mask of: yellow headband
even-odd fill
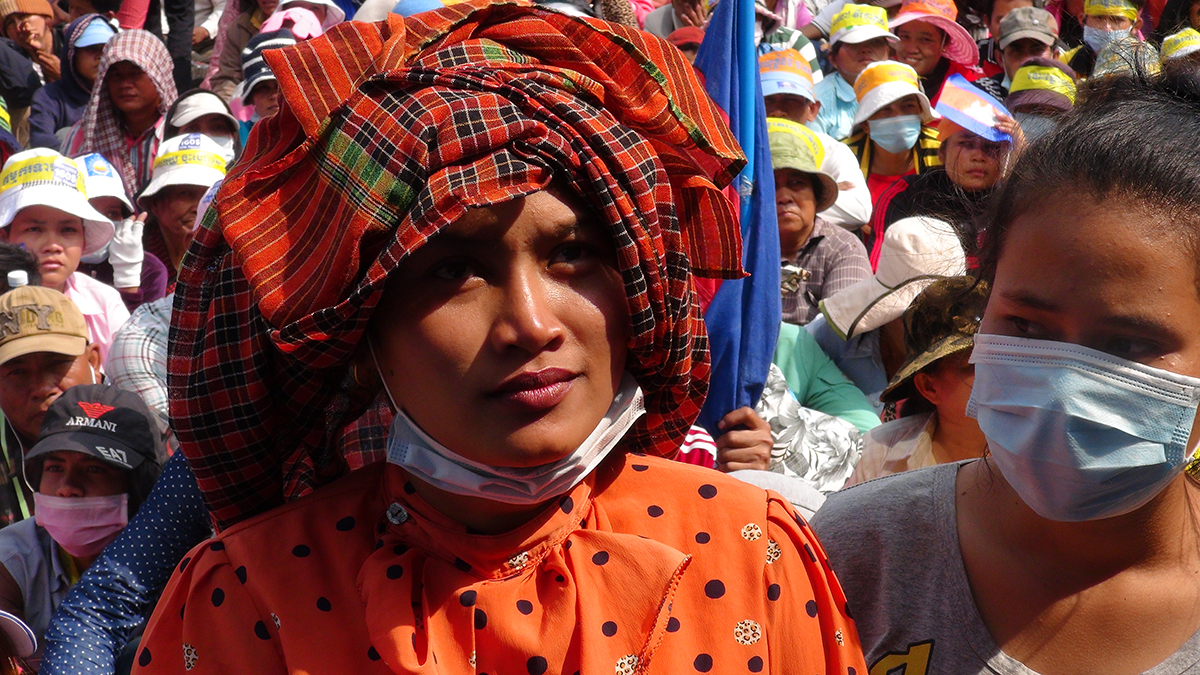
[[[916,90],[920,91],[919,80],[915,71],[909,65],[897,63],[877,63],[867,67],[854,82],[854,89],[857,100],[861,103],[867,93],[881,85],[891,82],[901,82],[909,84]]]
[[[873,26],[886,32],[889,31],[886,11],[881,7],[868,5],[848,4],[834,16],[830,33],[831,36],[856,28]]]
[[[796,138],[808,149],[812,156],[817,170],[822,166],[825,153],[824,146],[814,132],[806,127],[791,120],[779,118],[767,118],[768,134],[779,133],[786,133]]]
[[[226,169],[226,161],[220,156],[213,153],[197,150],[183,150],[162,155],[155,160],[153,168],[156,172],[161,168],[167,168],[183,166],[198,166],[213,169],[225,175]]]
[[[0,192],[16,187],[32,187],[40,185],[49,185],[76,190],[86,198],[84,175],[69,159],[59,156],[38,156],[13,163],[6,167],[0,177]]]
[[[1170,59],[1189,55],[1200,49],[1200,33],[1194,29],[1187,28],[1165,38],[1162,44],[1161,58],[1164,62]]]
[[[1044,90],[1058,93],[1068,98],[1073,105],[1075,101],[1077,88],[1074,82],[1062,71],[1054,67],[1040,66],[1026,66],[1019,69],[1010,86],[1010,94],[1026,90]]]
[[[1139,13],[1138,9],[1134,4],[1128,0],[1085,0],[1084,9],[1085,15],[1100,16],[1123,16],[1134,22],[1138,21]]]

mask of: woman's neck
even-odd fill
[[[976,420],[963,416],[942,415],[939,411],[932,439],[932,452],[938,464],[943,464],[981,457],[986,445],[986,440]]]
[[[494,535],[510,532],[532,521],[546,506],[546,502],[530,505],[509,504],[488,499],[451,493],[424,482],[410,474],[408,479],[416,490],[417,495],[436,510],[466,527],[470,532],[487,535]]]
[[[160,223],[159,228],[162,234],[165,246],[173,269],[177,271],[181,268],[182,259],[186,253],[192,239],[191,233],[181,234],[171,231],[164,227]]]
[[[160,116],[156,107],[152,107],[145,111],[123,112],[121,114],[126,131],[134,138],[139,138],[148,130],[156,124]]]
[[[913,168],[912,149],[906,150],[901,153],[893,153],[885,150],[872,141],[872,153],[870,167],[870,173],[878,175],[891,176],[898,176],[907,175]]]

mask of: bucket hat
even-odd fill
[[[830,46],[840,43],[857,44],[882,37],[892,42],[898,41],[898,37],[889,31],[887,15],[886,10],[879,6],[855,4],[847,4],[833,16],[830,33]]]
[[[807,174],[821,185],[815,212],[819,213],[833,206],[838,196],[838,187],[836,181],[828,174],[819,170],[824,158],[824,149],[819,137],[805,126],[789,120],[777,118],[768,118],[767,123],[773,169],[792,169]]]
[[[49,149],[35,148],[11,156],[0,172],[0,228],[8,227],[20,210],[32,206],[48,206],[82,219],[85,241],[82,254],[87,255],[101,249],[112,239],[114,228],[111,222],[88,202],[85,173],[76,161]]]
[[[779,94],[787,94],[800,96],[812,102],[816,101],[812,68],[810,63],[795,49],[786,49],[767,53],[759,57],[760,80],[764,97]]]
[[[879,397],[882,402],[894,402],[910,397],[915,391],[912,381],[915,375],[945,357],[971,348],[988,300],[988,285],[969,276],[959,276],[936,281],[924,289],[913,301],[904,314],[906,359]]]
[[[1000,22],[998,42],[1001,49],[1007,48],[1011,43],[1021,39],[1032,39],[1049,46],[1055,45],[1058,41],[1059,30],[1057,21],[1051,13],[1043,9],[1035,7],[1019,7],[1009,12]]]
[[[139,207],[146,208],[146,200],[170,185],[193,185],[208,188],[226,175],[225,166],[230,159],[220,145],[204,134],[187,134],[162,141],[155,159],[151,182],[138,198]]]
[[[135,209],[125,192],[123,182],[113,166],[100,153],[92,153],[75,158],[76,163],[84,169],[87,194],[89,200],[101,197],[116,197],[132,213]]]
[[[967,30],[956,22],[957,8],[953,0],[904,0],[897,16],[889,23],[893,33],[901,26],[913,21],[924,21],[942,30],[949,37],[942,53],[946,58],[957,63],[970,66],[976,65],[979,60],[978,47]]]
[[[829,324],[840,337],[848,339],[873,330],[902,316],[915,297],[929,285],[942,278],[965,275],[966,258],[959,238],[953,227],[944,221],[926,217],[900,219],[885,230],[881,254],[875,275],[846,288],[822,300],[819,306]]]
[[[1028,61],[1017,70],[1010,86],[1010,92],[1004,103],[1006,108],[1011,111],[1017,111],[1024,106],[1036,105],[1049,107],[1064,112],[1069,111],[1073,108],[1077,93],[1075,72],[1068,66],[1055,59],[1040,57]]]
[[[917,95],[922,107],[922,122],[927,123],[940,118],[940,114],[933,109],[928,98],[921,89],[919,78],[915,70],[909,65],[894,61],[882,61],[868,65],[855,80],[854,89],[859,104],[853,121],[854,126],[860,125],[881,109],[909,95]]]

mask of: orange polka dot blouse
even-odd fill
[[[229,673],[338,675],[392,673],[522,675],[564,674],[711,673],[866,674],[861,648],[841,590],[811,529],[780,497],[710,470],[656,458],[617,454],[523,528],[498,536],[472,534],[419,499],[400,468],[382,463],[366,467],[306,497],[232,527],[195,549],[184,559],[164,593],[141,644],[134,671],[140,675]]]

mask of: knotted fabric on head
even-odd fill
[[[105,83],[109,68],[120,61],[130,61],[148,75],[159,95],[158,114],[164,116],[178,96],[173,77],[173,61],[161,39],[144,30],[131,30],[118,33],[106,43],[90,98],[80,123],[80,128],[68,141],[67,155],[73,157],[91,153],[101,154],[116,168],[122,179],[127,194],[132,198],[143,188],[138,174],[149,175],[148,167],[136,167],[131,156],[132,149],[121,123],[118,111],[110,96]],[[150,162],[154,155],[151,151]]]
[[[472,208],[501,203],[543,189],[554,179],[570,187],[609,229],[626,289],[632,328],[627,366],[645,392],[647,413],[627,436],[626,450],[668,455],[675,453],[704,402],[709,371],[707,337],[693,293],[691,274],[729,278],[742,277],[739,228],[731,205],[719,190],[744,165],[744,157],[687,63],[670,43],[623,26],[546,11],[521,0],[469,0],[433,12],[372,24],[343,22],[319,38],[265,54],[282,88],[280,113],[255,125],[242,162],[230,172],[196,237],[179,278],[169,359],[171,411],[176,433],[220,528],[340,476],[368,444],[382,457],[388,416],[376,403],[366,415],[350,401],[351,363],[392,269],[432,236]]]

